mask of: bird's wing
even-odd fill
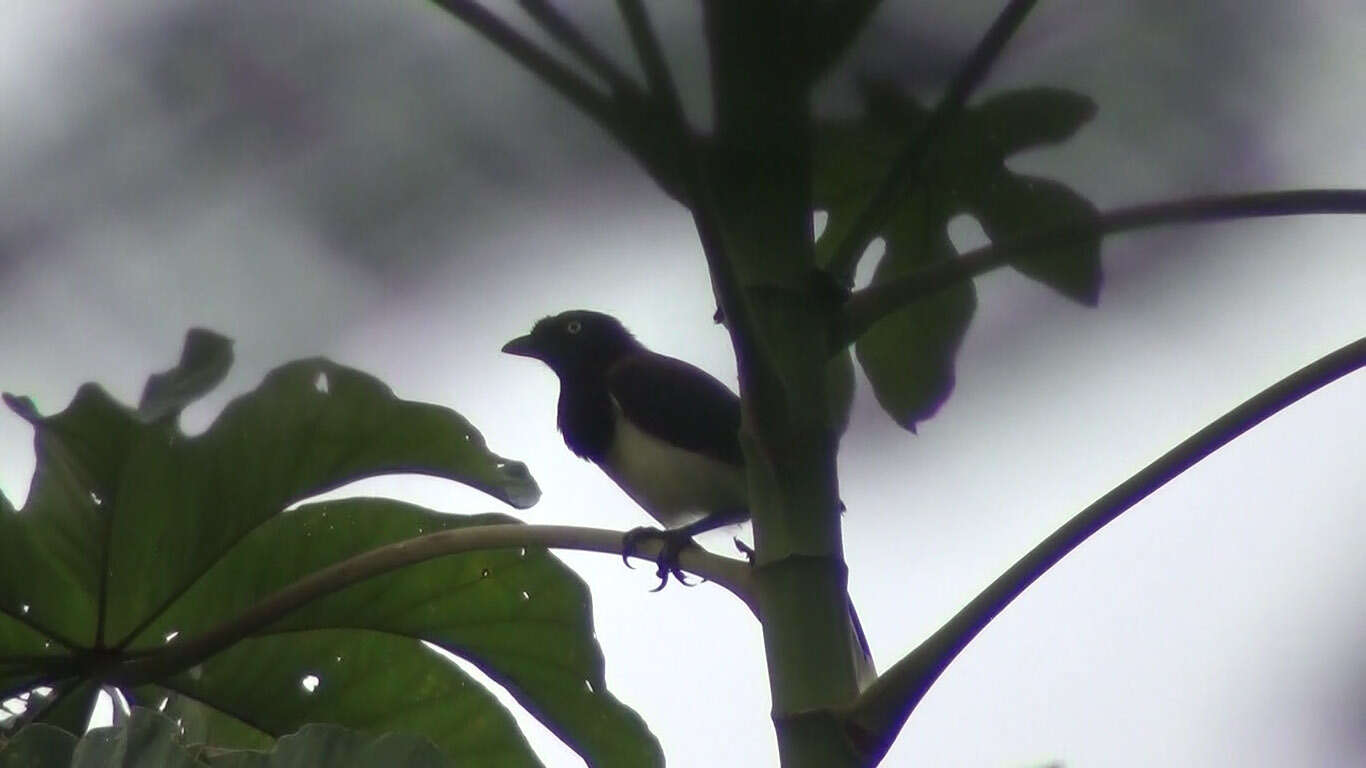
[[[607,372],[608,391],[622,410],[622,414],[643,431],[674,445],[738,466],[744,463],[738,436],[740,425],[740,400],[732,391],[705,371],[680,360],[647,352],[628,356],[615,364]]]

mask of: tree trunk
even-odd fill
[[[746,454],[756,549],[755,571],[779,748],[783,766],[853,766],[861,761],[830,712],[858,695],[855,636],[851,631],[840,525],[835,455],[838,442],[826,414],[827,331],[833,306],[821,298],[813,267],[810,183],[809,41],[811,13],[808,3],[714,0],[705,7],[715,90],[715,133],[705,148],[708,192],[719,241],[704,234],[713,280],[737,352],[743,409],[742,443]],[[695,211],[709,202],[694,200]]]

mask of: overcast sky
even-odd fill
[[[32,395],[45,413],[61,409],[82,381],[97,380],[126,401],[175,357],[186,328],[204,324],[235,338],[238,362],[221,390],[185,414],[186,429],[201,430],[224,403],[289,358],[323,354],[379,375],[403,396],[453,406],[482,429],[494,451],[528,462],[545,494],[524,520],[628,529],[648,519],[596,469],[569,454],[554,429],[555,379],[547,369],[497,350],[541,316],[577,306],[615,313],[651,348],[695,362],[733,385],[735,367],[688,217],[570,108],[464,30],[421,2],[294,2],[58,0],[7,3],[0,29],[0,390]],[[943,766],[1338,766],[1366,764],[1366,376],[1354,375],[1275,417],[1132,510],[1039,581],[968,648],[920,705],[885,764]],[[892,425],[863,386],[840,458],[850,588],[881,668],[893,663],[1058,524],[1177,442],[1250,395],[1366,331],[1366,219],[1318,217],[1124,235],[1107,242],[1101,308],[1084,310],[1009,271],[979,281],[979,310],[960,357],[957,392],[914,437]],[[1187,194],[1303,186],[1365,186],[1366,8],[1351,0],[1313,0],[1268,11],[1232,0],[1202,3],[1058,0],[1041,4],[1003,58],[985,92],[1038,83],[1071,87],[1097,99],[1099,116],[1066,145],[1016,158],[1012,167],[1063,179],[1104,207]],[[776,765],[759,629],[742,606],[710,586],[651,594],[651,568],[628,571],[611,556],[564,554],[591,585],[610,689],[651,724],[673,766]],[[888,2],[847,72],[890,75],[930,96],[991,18],[997,3]],[[451,512],[497,511],[498,502],[430,479],[370,480],[349,491],[390,493]],[[696,117],[706,120],[694,17],[675,8],[661,21]],[[0,490],[22,502],[33,466],[30,428],[0,412]],[[552,767],[582,764],[530,721],[527,733]],[[602,0],[584,23],[616,50],[623,39]],[[823,106],[848,109],[846,77],[822,90]],[[981,242],[980,229],[964,219],[951,232],[962,249]]]

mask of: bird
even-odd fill
[[[741,408],[739,397],[715,377],[684,361],[648,350],[614,316],[590,310],[572,310],[538,320],[529,334],[511,340],[501,348],[504,353],[537,359],[546,364],[561,381],[556,422],[566,445],[575,454],[594,463],[664,528],[637,527],[623,536],[623,561],[632,555],[635,544],[647,536],[663,540],[656,561],[659,592],[672,576],[687,586],[677,556],[697,534],[749,519],[745,462],[739,439]],[[848,607],[856,673],[861,691],[877,677],[869,645],[852,602]],[[752,557],[753,551],[737,542],[742,552]]]
[[[569,450],[596,465],[663,528],[639,527],[626,532],[623,543],[624,561],[643,538],[658,538],[663,545],[656,561],[661,590],[671,575],[688,585],[678,565],[678,555],[700,533],[749,519],[745,462],[740,444],[741,406],[739,397],[718,379],[690,363],[649,350],[614,316],[590,310],[569,310],[537,321],[529,334],[511,340],[501,348],[504,353],[536,359],[547,365],[560,381],[556,424]]]

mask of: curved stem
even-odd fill
[[[430,0],[436,5],[459,19],[524,66],[587,114],[604,123],[616,122],[612,118],[610,100],[577,75],[474,0]]]
[[[881,319],[919,299],[1006,264],[1020,254],[1044,248],[1059,248],[1094,236],[1169,224],[1311,214],[1366,214],[1366,189],[1305,189],[1202,197],[1125,207],[1102,213],[1093,221],[1083,225],[1072,224],[1041,230],[1010,241],[977,249],[959,257],[856,292],[845,305],[834,351],[841,349],[858,338]]]
[[[614,96],[604,93],[542,49],[475,0],[431,0],[434,4],[462,21],[567,99],[634,154],[667,190],[671,184],[669,159],[649,142],[652,127],[650,116],[641,109],[640,89],[626,79],[608,75]],[[544,25],[545,15],[536,16],[533,11],[537,4],[532,2],[528,11]],[[547,30],[557,38],[566,30],[556,28]],[[578,55],[584,56],[583,49],[578,49]],[[590,66],[596,71],[601,64]]]
[[[647,97],[637,84],[633,81],[558,10],[547,0],[518,0],[520,6],[555,40],[574,55],[617,93],[631,97],[636,102],[643,101]]]
[[[1266,389],[1202,429],[1088,506],[1019,560],[928,639],[884,673],[851,706],[844,717],[852,735],[871,755],[884,755],[916,705],[950,663],[982,629],[1046,571],[1112,520],[1222,446],[1305,396],[1366,365],[1366,336],[1317,360]]]
[[[618,8],[648,82],[650,96],[661,108],[664,121],[661,125],[671,150],[679,156],[677,168],[681,199],[691,211],[720,305],[716,317],[719,322],[724,313],[720,307],[730,306],[733,312],[738,310],[738,280],[734,273],[734,266],[726,255],[720,217],[713,185],[709,182],[703,148],[688,122],[677,86],[671,74],[660,43],[641,0],[617,0]]]
[[[540,547],[600,552],[622,556],[623,532],[583,527],[500,524],[445,531],[398,542],[357,555],[316,572],[272,594],[243,613],[199,635],[124,663],[107,678],[119,684],[134,686],[153,681],[190,666],[226,648],[314,600],[364,580],[437,557],[471,551],[517,547]],[[749,565],[743,561],[722,557],[691,546],[680,554],[680,567],[729,590],[753,609],[754,604]],[[640,541],[633,551],[637,557],[654,558],[662,545],[656,540]]]
[[[618,9],[626,26],[647,79],[651,96],[663,104],[675,123],[674,129],[685,136],[688,132],[679,97],[660,45],[641,0],[617,0]]]

